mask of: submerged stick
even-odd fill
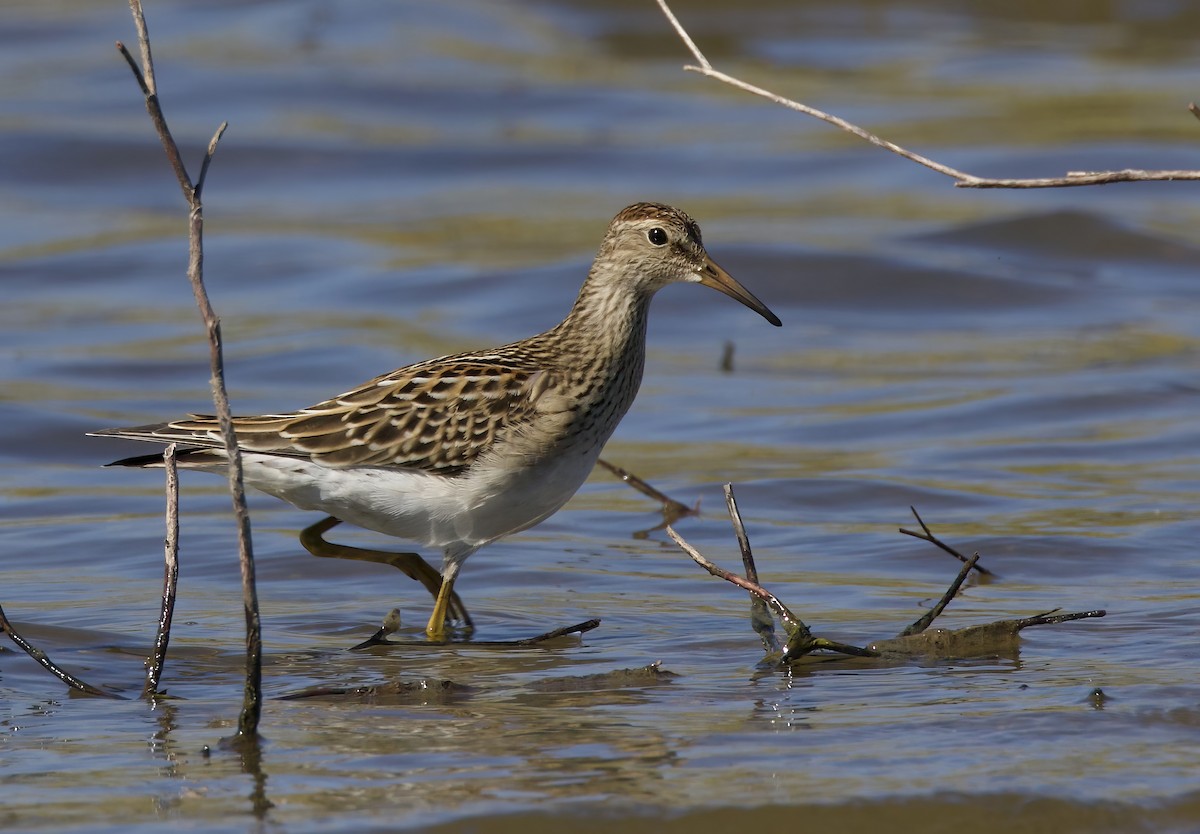
[[[1019,643],[1019,631],[1032,626],[1069,622],[1082,619],[1104,617],[1107,611],[1101,609],[1057,615],[1054,611],[1023,618],[1003,620],[956,629],[931,628],[918,634],[910,634],[872,642],[869,647],[888,657],[966,657],[995,655],[1015,650]]]
[[[164,575],[160,615],[151,657],[147,661],[147,674],[142,697],[151,697],[158,692],[170,638],[170,633],[175,605],[179,566],[178,553],[179,520],[178,516],[179,500],[179,489],[176,451],[178,446],[172,442],[165,449],[163,454],[166,477],[166,528],[164,562]]]
[[[485,647],[491,648],[512,647],[532,647],[557,638],[574,634],[582,634],[597,628],[601,622],[597,617],[583,622],[559,628],[528,638],[512,640],[469,641],[458,645],[468,646],[472,648]],[[423,640],[419,642],[393,641],[386,639],[400,629],[401,622],[399,609],[394,608],[385,616],[382,626],[368,639],[352,647],[349,651],[356,651],[376,646],[403,645],[407,647],[424,648],[452,645],[452,641],[434,641]]]
[[[1108,612],[1104,609],[1098,609],[1082,612],[1075,612],[1064,614],[1058,614],[1059,609],[1054,609],[1048,612],[1012,621],[1016,630],[1019,631],[1029,627],[1048,624],[1055,624],[1074,621],[1082,619],[1105,617]]]
[[[514,641],[513,645],[522,646],[532,646],[564,636],[578,633],[582,634],[597,628],[601,622],[597,617],[583,622],[549,631],[533,637]]]
[[[53,662],[43,650],[37,648],[16,631],[0,605],[0,631],[7,635],[13,642],[44,668],[72,689],[94,696],[123,700],[123,696],[95,687],[72,675]]]
[[[203,283],[203,209],[201,194],[212,157],[227,125],[222,123],[209,142],[198,180],[193,184],[184,164],[177,144],[171,134],[158,99],[149,35],[140,0],[129,0],[142,56],[141,69],[124,44],[118,42],[117,47],[131,68],[143,93],[147,110],[189,206],[189,257],[187,275],[207,331],[209,346],[212,394],[228,460],[228,476],[237,529],[246,631],[246,670],[242,708],[239,716],[237,736],[244,739],[256,736],[261,712],[261,624],[257,598],[249,515],[246,505],[241,455],[237,444],[224,378],[220,323],[213,309]]]
[[[646,496],[662,504],[664,517],[668,520],[668,524],[674,521],[697,512],[696,508],[688,506],[668,496],[628,470],[602,459],[598,459],[597,463],[636,490]]]

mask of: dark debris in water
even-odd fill
[[[1087,701],[1096,711],[1103,710],[1110,700],[1110,697],[1099,687],[1096,687],[1088,694]]]
[[[529,688],[534,691],[546,693],[579,692],[591,692],[630,688],[638,688],[669,683],[679,675],[661,668],[661,660],[646,666],[585,675],[555,677],[533,682]]]
[[[385,705],[448,704],[468,697],[476,691],[475,687],[448,680],[434,680],[423,679],[415,681],[395,681],[377,685],[353,687],[321,686],[309,688],[281,696],[278,700],[314,700]]]
[[[381,684],[364,686],[315,686],[281,696],[280,701],[311,700],[378,705],[418,705],[455,703],[478,694],[479,688],[449,680],[420,679],[415,681],[394,681]],[[661,668],[661,661],[643,667],[622,669],[587,675],[555,677],[533,682],[528,687],[528,691],[547,694],[609,693],[618,691],[638,689],[669,683],[679,675]]]

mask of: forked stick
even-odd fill
[[[914,507],[910,505],[910,510],[922,529],[921,533],[904,528],[899,528],[900,533],[929,542],[945,552],[955,557],[961,562],[965,563],[969,561],[968,557],[936,537],[922,519]],[[971,567],[981,575],[995,579],[996,574],[990,570],[978,564],[978,554],[975,554]]]
[[[728,510],[742,556],[744,570],[746,579],[755,584],[759,582],[757,570],[746,531],[740,515],[733,489],[732,483],[726,483],[723,487]],[[780,651],[781,647],[775,633],[773,620],[765,600],[751,591],[751,626],[759,636],[768,652]]]
[[[261,624],[257,599],[249,514],[246,506],[241,455],[237,445],[224,379],[220,322],[213,309],[203,283],[203,209],[201,194],[210,163],[227,123],[222,123],[210,141],[200,169],[200,176],[193,184],[164,116],[158,98],[149,36],[140,0],[129,0],[142,56],[141,68],[123,43],[117,42],[116,46],[131,68],[145,98],[145,105],[189,207],[189,258],[187,275],[207,330],[210,353],[211,383],[214,404],[224,442],[224,450],[229,461],[228,474],[237,527],[246,632],[246,672],[242,710],[239,716],[236,739],[247,740],[256,738],[261,709]]]

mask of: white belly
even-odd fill
[[[323,512],[358,526],[444,550],[472,550],[501,537],[535,525],[562,507],[585,481],[599,455],[599,447],[586,450],[573,449],[532,466],[477,465],[454,479],[418,471],[379,467],[343,469],[329,469],[304,460],[244,453],[246,483],[301,508]]]

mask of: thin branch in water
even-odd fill
[[[94,696],[123,700],[123,697],[91,685],[67,672],[52,661],[44,651],[37,648],[16,631],[7,617],[2,607],[0,607],[0,632],[4,633],[19,647],[44,668],[72,689]]]
[[[536,646],[554,639],[573,634],[583,634],[596,628],[601,624],[601,619],[591,619],[580,623],[555,629],[532,637],[515,640],[473,641],[466,644],[474,648],[485,647],[492,648],[515,647],[521,648]],[[451,641],[442,641],[432,642],[424,639],[418,643],[387,640],[389,636],[399,630],[401,622],[399,609],[394,608],[385,617],[381,628],[365,641],[352,647],[349,651],[356,651],[377,646],[402,645],[408,647],[427,648],[448,645]]]
[[[758,583],[758,576],[749,541],[737,504],[732,483],[726,483],[723,488],[728,510],[738,543],[743,562],[746,578],[753,583]]]
[[[665,530],[675,543],[694,561],[711,574],[742,588],[761,599],[770,609],[783,622],[790,632],[794,629],[809,635],[808,627],[769,591],[758,584],[731,572],[710,561],[678,534],[669,524]]]
[[[522,646],[534,646],[560,637],[578,633],[583,634],[596,628],[602,623],[600,619],[593,618],[583,622],[549,631],[531,638],[527,638],[515,641],[513,645]]]
[[[788,635],[787,645],[775,660],[780,663],[788,663],[816,650],[827,650],[849,655],[864,657],[878,657],[879,653],[872,649],[853,646],[813,635],[807,625],[795,615],[769,591],[757,583],[726,570],[711,562],[679,535],[669,525],[665,530],[679,547],[699,565],[710,573],[750,592],[762,600],[783,623]]]
[[[836,652],[851,656],[869,658],[881,657],[881,653],[873,649],[847,644],[821,637],[814,637],[809,645],[804,647],[806,653],[819,649]],[[798,653],[791,651],[789,644],[789,650],[785,652],[783,660],[785,661],[799,657]]]
[[[176,446],[173,442],[165,448],[163,454],[166,477],[166,527],[162,602],[152,654],[147,661],[147,674],[142,693],[143,697],[151,697],[158,693],[170,637],[170,632],[175,605],[179,566],[178,557],[179,516],[179,491]]]
[[[821,120],[874,145],[955,180],[955,186],[965,188],[1041,188],[1087,186],[1122,182],[1151,181],[1200,180],[1200,170],[1152,170],[1130,169],[1100,172],[1070,171],[1064,177],[1046,178],[992,178],[976,176],[923,156],[882,138],[846,120],[733,77],[715,69],[705,57],[664,0],[655,0],[665,17],[699,65],[686,65],[684,69],[710,78],[735,88],[766,99],[776,104]]]
[[[928,612],[912,624],[904,629],[899,636],[903,637],[920,633],[926,630],[954,598],[979,558],[979,554],[975,553],[962,566],[955,579],[941,598]]]
[[[523,648],[536,647],[548,641],[574,634],[582,634],[595,629],[601,624],[601,619],[593,618],[579,623],[559,628],[528,638],[513,640],[474,640],[464,644],[473,648]],[[423,640],[417,643],[404,643],[405,646],[420,647],[427,648],[448,645],[450,641],[433,642]]]
[[[261,622],[258,608],[249,515],[246,505],[241,454],[237,444],[224,378],[220,325],[203,284],[203,210],[199,187],[194,187],[164,116],[157,95],[150,41],[140,0],[129,0],[138,34],[143,62],[141,74],[124,46],[118,42],[118,48],[131,66],[143,90],[147,110],[189,206],[189,258],[187,275],[208,333],[213,400],[224,442],[224,450],[228,459],[228,476],[238,533],[239,557],[246,628],[246,675],[242,710],[239,715],[237,736],[244,741],[256,737],[261,711]],[[204,175],[225,127],[223,123],[209,143],[202,169]]]
[[[969,558],[936,537],[922,519],[914,507],[910,505],[910,509],[923,532],[919,533],[905,528],[899,528],[900,533],[931,543],[963,562],[968,562]],[[974,568],[980,575],[995,578],[996,574],[982,565],[974,564]],[[978,561],[978,553],[974,559]]]
[[[1105,617],[1107,613],[1105,609],[1099,609],[1082,612],[1077,612],[1065,614],[1056,614],[1060,609],[1054,609],[1048,612],[1016,620],[1017,631],[1032,626],[1048,624],[1055,624],[1074,621],[1082,619]]]
[[[750,582],[757,585],[759,581],[757,571],[749,541],[737,504],[732,484],[726,482],[724,489],[727,507],[740,549],[746,578]],[[759,636],[768,652],[779,652],[782,648],[775,633],[774,624],[767,605],[763,598],[751,591],[751,626]]]
[[[602,459],[598,459],[598,464],[642,494],[662,504],[664,514],[673,521],[698,512],[696,508],[688,506],[668,496],[628,470]]]

